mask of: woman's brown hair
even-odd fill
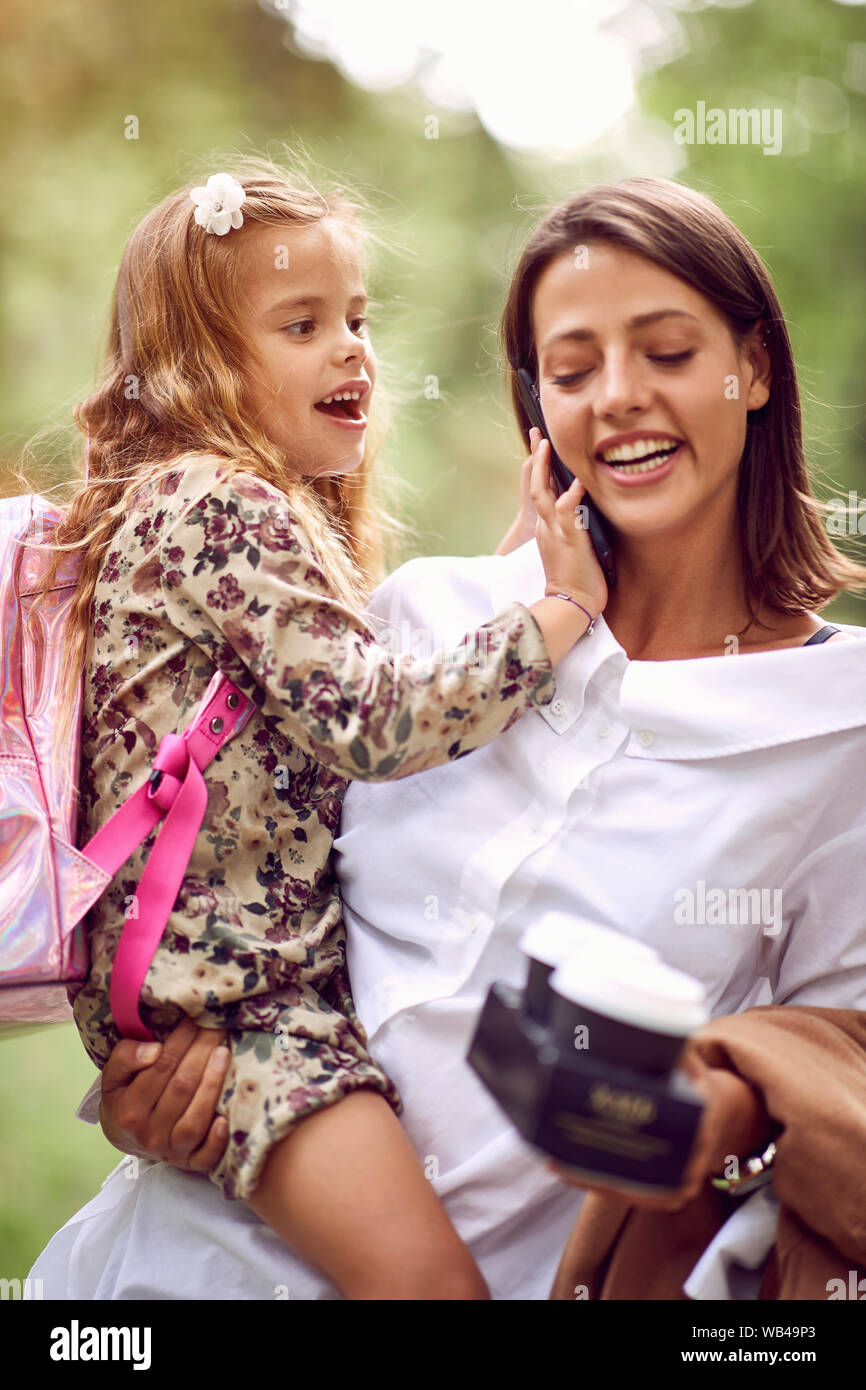
[[[823,522],[829,508],[812,494],[804,456],[800,398],[795,365],[784,316],[767,269],[744,235],[709,197],[671,180],[636,176],[589,189],[556,205],[545,215],[526,243],[513,275],[501,321],[500,336],[516,419],[528,449],[530,424],[517,388],[517,371],[521,366],[538,376],[531,322],[532,300],[540,274],[555,257],[593,242],[611,243],[646,257],[696,289],[724,315],[738,350],[759,324],[765,325],[772,372],[769,401],[748,415],[746,443],[740,463],[737,498],[746,600],[752,618],[763,604],[789,615],[822,607],[844,590],[866,588],[866,569],[834,547]]]
[[[145,216],[126,243],[113,293],[104,368],[96,390],[73,412],[83,437],[73,496],[49,542],[52,553],[37,601],[45,601],[66,553],[79,552],[75,597],[70,610],[63,707],[67,708],[86,665],[94,591],[111,540],[128,515],[136,490],[208,456],[226,472],[249,471],[283,490],[308,531],[335,596],[358,609],[383,576],[381,523],[402,529],[383,509],[374,491],[373,463],[386,433],[388,409],[379,374],[361,465],[352,475],[301,479],[245,407],[244,343],[238,331],[240,265],[245,231],[258,224],[300,228],[330,217],[348,226],[364,256],[375,238],[360,220],[365,206],[339,186],[322,192],[298,167],[291,174],[265,157],[234,157],[226,168],[244,186],[243,226],[223,236],[207,233],[195,222],[190,190],[202,177],[169,196]],[[27,493],[34,490],[20,468],[13,471]]]

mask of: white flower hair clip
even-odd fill
[[[190,198],[196,205],[194,216],[196,223],[204,228],[206,232],[223,236],[233,228],[240,228],[243,223],[243,216],[239,210],[247,196],[241,184],[228,174],[219,173],[210,176],[206,186],[198,186],[191,191]]]

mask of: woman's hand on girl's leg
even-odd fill
[[[228,1124],[223,1117],[214,1117],[230,1056],[223,1030],[202,1029],[187,1017],[172,1032],[151,1061],[137,1056],[141,1044],[127,1038],[115,1046],[102,1073],[100,1124],[107,1138],[116,1148],[139,1157],[167,1162],[184,1170],[206,1174],[218,1163],[228,1141]]]

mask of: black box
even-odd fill
[[[608,1062],[602,1056],[563,1047],[551,1031],[525,1012],[523,993],[496,982],[490,988],[466,1059],[525,1139],[595,1186],[627,1187],[638,1193],[661,1195],[679,1188],[705,1104],[688,1079],[675,1069],[663,1075],[647,1075],[634,1068]]]

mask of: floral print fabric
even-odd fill
[[[362,618],[331,596],[313,546],[284,493],[250,472],[226,473],[217,460],[204,458],[139,491],[135,506],[113,539],[93,595],[93,638],[84,683],[78,843],[83,845],[146,779],[161,738],[188,725],[217,666],[254,700],[258,710],[207,768],[208,809],[180,890],[141,992],[141,1018],[160,1041],[188,1014],[201,1026],[226,1029],[232,1056],[217,1110],[229,1118],[230,1142],[210,1177],[227,1199],[245,1198],[253,1192],[269,1150],[305,1116],[362,1086],[373,1086],[400,1113],[397,1089],[368,1053],[366,1033],[355,1012],[345,959],[345,932],[330,852],[348,779],[380,780],[402,777],[464,755],[509,728],[527,709],[550,702],[554,692],[552,666],[541,632],[525,606],[514,602],[444,659],[394,659]],[[102,1068],[120,1036],[110,1012],[109,991],[113,955],[158,829],[153,831],[121,869],[86,919],[92,966],[84,985],[70,993],[77,1025],[91,1059]]]

